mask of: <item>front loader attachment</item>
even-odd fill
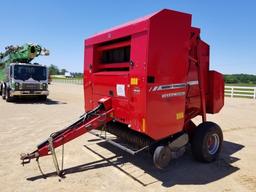
[[[93,129],[97,129],[103,126],[108,122],[112,120],[112,113],[113,111],[111,102],[111,98],[103,98],[98,101],[98,106],[92,110],[85,113],[75,122],[69,126],[59,131],[52,133],[48,139],[39,144],[34,152],[25,154],[21,154],[22,165],[29,163],[32,159],[36,158],[38,161],[38,158],[43,156],[52,155],[55,167],[57,171],[58,176],[60,173],[54,149],[84,134]]]

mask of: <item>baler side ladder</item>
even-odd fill
[[[49,138],[37,146],[37,150],[31,153],[21,154],[22,165],[29,163],[34,157],[38,161],[39,157],[47,156],[48,155],[52,155],[55,168],[58,175],[60,176],[61,174],[55,152],[55,148],[62,146],[66,143],[94,129],[97,129],[103,126],[108,122],[112,120],[112,114],[113,110],[112,107],[111,98],[107,97],[108,98],[103,98],[99,100],[99,105],[94,109],[83,114],[77,121],[66,128],[56,132],[52,133]]]

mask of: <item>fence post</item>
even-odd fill
[[[254,87],[254,94],[253,98],[256,99],[256,87]]]
[[[234,90],[233,86],[232,88],[231,86],[231,98],[233,98]]]

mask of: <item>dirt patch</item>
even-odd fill
[[[39,143],[48,138],[51,133],[64,127],[76,120],[83,112],[83,87],[79,85],[60,84],[50,84],[50,95],[47,102],[35,101],[21,101],[10,103],[0,100],[0,185],[1,191],[32,191],[131,191],[200,191],[256,191],[256,169],[255,165],[256,159],[255,151],[256,145],[256,109],[256,100],[248,99],[235,99],[227,98],[224,109],[219,114],[209,115],[208,119],[217,123],[222,127],[224,134],[223,150],[220,157],[216,162],[209,164],[203,164],[195,161],[189,150],[180,159],[172,161],[167,169],[160,171],[154,168],[151,157],[146,153],[136,157],[131,156],[102,141],[98,140],[92,134],[87,134],[65,145],[64,165],[66,174],[64,179],[60,179],[55,174],[51,157],[40,158],[40,164],[45,176],[41,175],[35,161],[23,167],[20,164],[19,157],[20,153],[33,151]],[[61,149],[57,149],[58,159],[61,159]],[[200,123],[200,118],[195,118],[196,123]]]

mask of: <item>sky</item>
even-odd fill
[[[21,45],[25,43],[37,43],[49,49],[51,53],[51,56],[38,58],[34,61],[47,65],[54,64],[60,68],[64,68],[71,72],[83,72],[83,62],[84,40],[94,34],[115,26],[146,15],[165,8],[175,10],[192,14],[192,25],[201,28],[201,38],[210,45],[210,61],[211,69],[227,74],[241,73],[256,74],[256,1],[252,0],[166,0],[92,0],[45,0],[41,1],[29,0],[24,1],[16,0],[0,0],[1,5],[0,18],[0,51],[4,51],[4,47],[12,44],[17,45]]]

